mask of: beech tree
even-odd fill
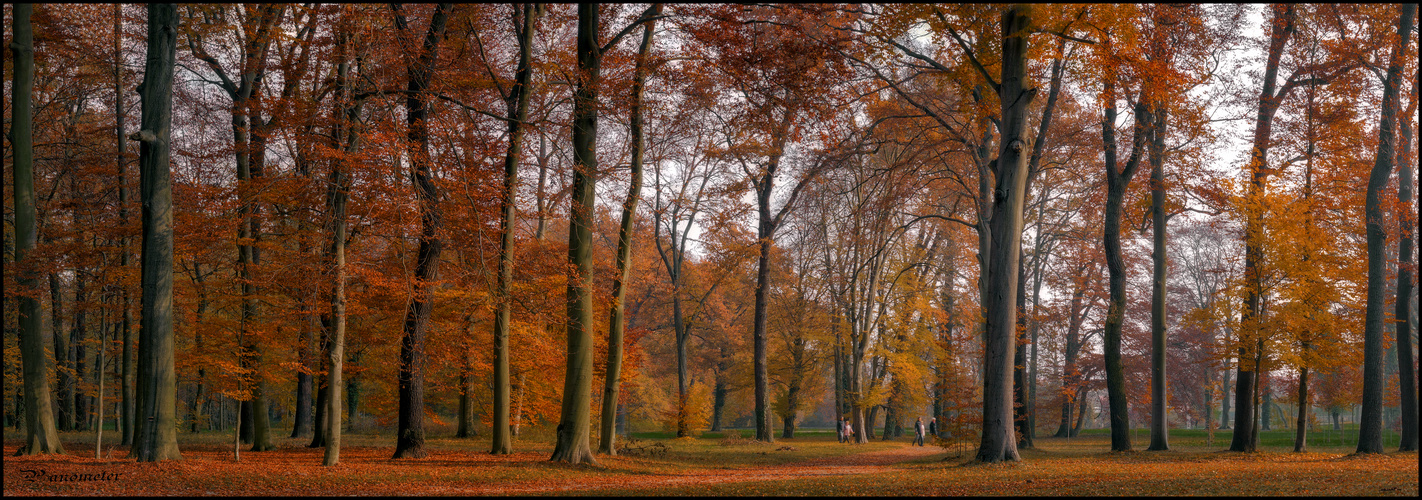
[[[561,418],[557,430],[557,442],[551,461],[598,464],[590,449],[590,424],[593,344],[591,334],[593,309],[591,290],[593,275],[591,249],[593,244],[591,230],[597,173],[596,142],[598,96],[602,55],[640,23],[649,20],[650,9],[622,30],[606,44],[600,44],[599,35],[598,4],[578,4],[577,60],[580,77],[575,84],[572,136],[574,164],[571,207],[569,217],[567,317],[567,363],[563,390]]]
[[[421,219],[418,257],[415,273],[414,295],[406,312],[401,343],[399,381],[400,400],[395,452],[392,458],[422,458],[426,456],[424,424],[424,341],[433,305],[430,290],[433,281],[438,279],[438,268],[442,242],[439,236],[441,217],[439,194],[430,174],[428,107],[429,97],[426,92],[430,86],[438,51],[452,5],[446,3],[435,6],[426,32],[418,49],[411,47],[405,51],[404,61],[408,83],[405,93],[407,157],[410,163],[411,181],[415,188]],[[397,30],[403,40],[413,40],[402,4],[391,4]]]
[[[149,4],[148,9],[148,49],[143,80],[139,89],[142,105],[141,129],[132,136],[140,142],[139,155],[143,230],[142,267],[142,289],[137,384],[137,412],[135,439],[130,454],[140,462],[182,459],[176,437],[176,412],[172,293],[173,261],[172,196],[170,158],[172,88],[176,55],[177,16],[174,4]]]
[[[631,151],[629,192],[624,203],[619,232],[616,262],[617,270],[614,280],[609,325],[607,368],[605,372],[605,387],[603,391],[600,452],[615,456],[615,427],[623,353],[624,333],[626,325],[624,316],[627,282],[629,278],[632,241],[634,226],[635,209],[640,200],[640,192],[643,181],[643,168],[644,150],[642,100],[647,74],[650,70],[648,58],[655,28],[655,16],[660,15],[662,4],[653,4],[646,16],[653,16],[643,24],[643,38],[637,54],[631,93],[630,113]]]
[[[530,96],[531,69],[530,62],[535,28],[541,5],[525,4],[517,15],[513,16],[519,47],[519,54],[514,85],[505,97],[507,112],[509,144],[505,158],[504,189],[502,194],[501,243],[499,263],[498,292],[500,299],[494,323],[495,352],[492,445],[491,454],[507,454],[513,452],[509,426],[509,365],[508,341],[510,316],[509,287],[512,275],[516,192],[524,126],[527,119]]]
[[[36,244],[35,220],[36,213],[34,192],[31,95],[34,75],[34,41],[30,19],[34,6],[27,4],[15,4],[12,19],[13,40],[9,47],[14,61],[12,120],[9,138],[13,151],[13,175],[15,218],[15,265],[20,269],[19,284],[29,290],[35,290],[37,282],[30,253]],[[19,298],[19,320],[24,382],[26,441],[16,454],[33,455],[49,453],[64,454],[63,446],[59,440],[53,413],[41,327],[41,312],[38,300],[27,293]]]
[[[1378,146],[1368,185],[1365,216],[1367,232],[1368,266],[1366,317],[1364,326],[1363,395],[1357,453],[1383,453],[1382,430],[1383,390],[1386,384],[1383,377],[1383,341],[1385,286],[1385,249],[1386,239],[1381,202],[1382,193],[1392,172],[1397,139],[1395,135],[1399,96],[1403,67],[1403,58],[1407,50],[1417,6],[1409,3],[1398,6],[1397,37],[1391,49],[1383,91]],[[1403,394],[1403,398],[1413,399],[1412,394]]]

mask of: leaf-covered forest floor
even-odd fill
[[[391,460],[393,437],[374,435],[345,435],[340,466],[320,467],[323,450],[304,447],[308,439],[276,439],[279,450],[257,453],[242,451],[241,462],[233,462],[230,433],[178,434],[185,461],[140,464],[124,457],[127,451],[106,438],[105,458],[94,459],[92,434],[61,433],[68,456],[11,457],[21,443],[13,429],[5,429],[4,495],[272,495],[1068,495],[1419,495],[1417,452],[1352,457],[1353,445],[1345,440],[1327,443],[1328,436],[1320,431],[1309,453],[1291,453],[1292,447],[1271,444],[1290,431],[1264,432],[1263,453],[1245,454],[1218,451],[1228,446],[1229,431],[1215,432],[1213,444],[1205,444],[1205,431],[1172,431],[1172,451],[1109,453],[1109,438],[1098,430],[1073,439],[1038,438],[1036,449],[1023,450],[1021,463],[981,465],[971,463],[972,448],[910,447],[907,437],[858,445],[839,444],[830,433],[815,433],[765,444],[714,435],[700,438],[644,439],[638,444],[663,443],[670,450],[658,456],[599,456],[600,468],[549,463],[553,443],[534,439],[516,441],[517,454],[497,456],[487,454],[489,439],[430,438],[428,459]],[[1139,450],[1149,443],[1144,431],[1132,440]]]

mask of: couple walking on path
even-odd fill
[[[915,431],[915,439],[913,443],[919,446],[924,446],[924,441],[925,433],[937,435],[936,417],[932,418],[926,429],[921,417],[917,417],[914,425]],[[843,443],[851,441],[854,435],[853,428],[848,417],[844,417],[843,419],[837,422],[837,427],[839,442]]]

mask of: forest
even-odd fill
[[[781,478],[852,456],[864,470],[904,472],[903,466],[950,475],[927,489],[898,492],[942,495],[958,469],[943,472],[945,452],[964,464],[1037,464],[1039,473],[1083,452],[1083,465],[1323,452],[1355,475],[1402,471],[1362,494],[1417,494],[1416,173],[1418,96],[1416,4],[8,4],[4,7],[4,465],[5,493],[95,494],[140,490],[12,489],[32,476],[20,466],[98,474],[107,468],[165,482],[141,463],[292,464],[303,476],[393,463],[519,464],[518,474],[610,485],[616,475],[703,467],[692,454]],[[762,490],[685,490],[690,494],[842,494],[840,482],[796,491],[775,479],[735,478]],[[156,492],[377,492],[342,489],[332,477],[268,491],[248,484]],[[891,443],[927,433],[927,452]],[[489,471],[476,484],[515,481]]]

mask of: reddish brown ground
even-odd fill
[[[92,495],[115,496],[152,495],[508,495],[550,493],[634,487],[645,488],[718,484],[722,483],[865,474],[886,471],[888,465],[940,452],[934,447],[902,447],[835,458],[815,459],[794,464],[745,468],[720,468],[708,463],[706,468],[661,472],[671,468],[631,466],[634,459],[619,457],[599,457],[610,470],[550,464],[547,451],[534,451],[498,456],[480,452],[433,450],[428,458],[416,460],[391,460],[389,447],[351,447],[342,450],[340,465],[330,468],[319,466],[323,451],[296,446],[263,453],[243,453],[241,462],[233,462],[230,446],[184,446],[184,460],[141,464],[122,457],[124,451],[116,451],[113,458],[94,459],[92,447],[70,446],[65,456],[11,457],[18,446],[10,443],[4,447],[4,495]],[[35,470],[43,470],[46,477],[80,474],[117,474],[117,480],[52,481],[36,477]]]

